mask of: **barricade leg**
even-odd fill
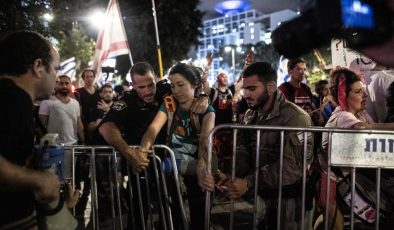
[[[114,178],[116,190],[116,197],[119,219],[119,226],[121,230],[123,230],[123,226],[122,209],[120,193],[120,186],[119,184],[120,182],[118,178],[118,161],[116,153],[114,149],[112,149],[112,155],[114,164],[113,165]]]
[[[167,188],[167,184],[165,181],[165,176],[162,170],[160,170],[160,178],[163,183],[163,192],[166,215],[165,218],[169,221],[168,226],[170,230],[172,230],[174,229],[173,224],[172,213],[170,207],[170,199]],[[161,164],[161,159],[157,156],[156,155],[156,159],[159,164],[160,166]],[[159,190],[158,191],[158,196],[162,195],[161,194]]]
[[[161,166],[160,169],[158,168],[156,158],[155,152],[153,150],[152,154],[153,170],[154,170],[155,180],[157,188],[158,194],[158,198],[160,213],[161,219],[163,223],[162,226],[164,230],[167,230],[167,220],[166,216],[164,212],[163,202],[163,198],[161,193],[162,191],[162,187],[160,183],[159,172],[160,170],[161,172]]]

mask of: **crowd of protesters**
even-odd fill
[[[316,96],[305,82],[307,65],[303,58],[290,59],[288,65],[290,82],[277,86],[277,74],[271,63],[254,61],[247,55],[240,80],[235,83],[242,87],[242,101],[237,100],[237,86],[228,86],[226,73],[220,72],[216,76],[217,87],[210,87],[207,82],[207,75],[213,56],[207,55],[208,66],[204,70],[187,63],[178,63],[169,70],[168,80],[158,81],[152,66],[145,62],[135,63],[130,70],[131,91],[117,89],[117,97],[111,84],[104,84],[99,90],[95,85],[95,72],[89,69],[82,72],[84,87],[70,93],[71,81],[68,75],[57,76],[60,58],[56,48],[45,38],[34,32],[23,31],[11,34],[0,42],[0,95],[7,99],[0,120],[2,124],[0,135],[0,189],[1,209],[0,229],[36,229],[40,225],[36,207],[41,203],[49,203],[59,198],[60,190],[59,180],[55,175],[35,168],[32,159],[33,144],[39,142],[39,137],[35,137],[35,122],[42,131],[59,134],[59,144],[70,145],[109,145],[115,147],[122,156],[120,175],[127,176],[127,164],[136,175],[148,168],[151,163],[148,156],[154,144],[167,144],[175,153],[177,167],[182,179],[190,213],[190,226],[183,226],[179,219],[179,210],[174,207],[174,229],[203,229],[204,219],[205,191],[219,190],[230,199],[241,199],[255,189],[262,201],[259,229],[277,229],[276,211],[278,207],[278,187],[282,186],[281,229],[320,229],[327,218],[334,229],[343,229],[345,210],[342,198],[336,194],[336,185],[350,173],[346,168],[328,176],[324,169],[327,164],[327,134],[319,138],[306,135],[307,141],[292,131],[285,135],[282,146],[279,132],[263,131],[259,136],[249,130],[241,130],[238,135],[235,179],[231,179],[230,155],[232,134],[228,132],[218,133],[214,138],[213,155],[218,158],[211,175],[207,170],[208,135],[216,125],[230,123],[246,125],[264,125],[305,128],[320,126],[359,129],[375,129],[394,130],[394,123],[376,123],[368,114],[366,104],[368,95],[363,78],[349,69],[337,68],[331,71],[328,80],[319,81],[316,88]],[[76,215],[83,215],[90,191],[89,164],[87,158],[79,157],[77,161],[75,187],[64,197],[69,207],[76,206]],[[308,197],[305,213],[300,212],[303,200],[300,191],[302,185],[304,160],[310,165],[319,164],[318,179],[313,182],[318,192]],[[391,203],[394,193],[389,186],[393,179],[389,169],[383,173],[382,191]],[[331,207],[326,218],[320,207],[326,207],[324,188],[329,177],[333,192],[330,196]],[[386,122],[392,122],[393,84],[388,87]],[[257,186],[255,186],[254,160],[257,141],[260,145],[258,151],[260,157]],[[39,101],[38,119],[34,120],[33,105]],[[279,163],[283,166],[282,184],[279,184]],[[147,223],[134,223],[128,229],[138,229]],[[279,157],[283,148],[283,162]],[[77,228],[86,228],[82,222]],[[130,149],[130,144],[140,146]],[[166,156],[164,152],[160,157],[165,160]],[[370,176],[368,171],[359,173]],[[82,188],[84,184],[80,198],[78,190]],[[374,50],[365,50],[372,55]],[[318,152],[316,146],[323,146]],[[301,219],[305,220],[301,227]]]

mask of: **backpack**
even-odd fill
[[[353,208],[354,216],[358,219],[371,224],[375,222],[377,218],[376,214],[377,214],[376,206],[377,202],[376,198],[377,196],[376,192],[373,188],[375,187],[375,183],[363,175],[359,173],[357,173],[355,184],[355,205]],[[337,184],[337,194],[342,200],[342,201],[350,212],[351,202],[351,184],[350,180],[351,174],[344,176],[341,170],[338,175],[342,178]],[[392,206],[385,194],[381,192],[380,197],[380,213],[384,214],[388,213],[392,210]]]
[[[172,135],[174,127],[174,114],[175,114],[177,110],[177,106],[174,98],[173,95],[169,95],[164,97],[164,103],[167,113],[167,133],[168,143]],[[192,129],[197,133],[197,137],[199,136],[201,129],[201,123],[203,118],[202,114],[196,114],[190,111],[190,120]]]

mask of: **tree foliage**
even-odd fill
[[[86,35],[80,27],[76,26],[66,33],[64,32],[58,32],[58,40],[59,44],[58,44],[60,56],[62,57],[62,60],[74,57],[76,58],[77,66],[77,76],[79,76],[78,72],[80,72],[84,69],[88,67],[89,60],[90,62],[94,54],[95,47],[95,43],[92,39],[87,37]]]
[[[264,42],[260,42],[255,45],[255,61],[264,61],[273,64],[276,68],[278,65],[278,64],[280,56],[271,44],[267,44]]]
[[[55,16],[53,20],[50,25],[51,34],[56,37],[57,37],[59,33],[67,34],[71,31],[76,27],[78,27],[92,38],[96,38],[97,34],[97,30],[93,33],[88,33],[91,26],[88,19],[89,15],[93,12],[93,9],[105,9],[108,3],[108,0],[83,0],[85,1],[77,0],[52,0],[52,5],[53,11],[52,11]]]
[[[92,9],[97,8],[105,9],[109,0],[1,0],[0,5],[0,37],[7,32],[23,29],[33,30],[58,40],[62,60],[72,55],[76,57],[79,63],[79,67],[83,68],[87,62],[87,56],[92,54],[91,50],[92,40],[86,37],[86,34],[95,40],[98,31],[92,33],[85,19]],[[155,0],[163,64],[164,68],[170,67],[174,61],[185,59],[191,46],[198,44],[199,28],[202,22],[202,12],[197,9],[200,0]],[[152,12],[152,2],[147,0],[118,0],[120,5],[126,32],[134,62],[146,61],[152,64],[158,71],[158,63],[155,30]],[[122,67],[119,72],[124,76],[130,66],[128,56],[121,56],[118,61],[118,66]],[[50,13],[54,14],[54,20],[46,28],[43,13]]]
[[[199,28],[202,22],[202,12],[196,8],[200,0],[189,0],[185,1],[175,0],[156,0],[156,10],[161,49],[162,53],[163,66],[165,69],[170,67],[175,62],[187,58],[187,54],[191,46],[198,44]],[[122,14],[123,15],[125,28],[127,34],[131,52],[134,62],[146,61],[150,63],[158,70],[158,66],[157,49],[154,22],[152,14],[152,5],[151,1],[143,0],[131,0],[127,1],[120,1]]]
[[[33,30],[45,35],[49,35],[48,30],[45,26],[45,20],[42,16],[46,13],[50,13],[50,8],[51,0],[2,0],[0,3],[0,38],[10,32],[20,30]]]

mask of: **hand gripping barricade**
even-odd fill
[[[129,190],[130,194],[130,201],[133,202],[139,201],[137,205],[131,203],[131,207],[138,207],[138,210],[132,210],[133,214],[130,216],[134,217],[139,216],[139,220],[131,220],[133,226],[137,226],[141,229],[153,229],[155,228],[154,221],[155,223],[154,217],[158,216],[161,224],[160,227],[165,230],[170,229],[170,230],[174,229],[173,217],[172,212],[173,214],[172,208],[177,208],[180,212],[183,229],[188,229],[188,223],[182,198],[180,180],[178,176],[178,168],[173,166],[177,165],[173,151],[168,147],[164,145],[155,145],[151,148],[153,149],[152,154],[148,156],[152,163],[150,167],[152,167],[153,171],[149,168],[137,175],[131,175],[129,167],[128,170],[129,179],[134,176],[136,189],[137,194],[132,194],[133,190]],[[175,190],[175,195],[168,192],[167,181],[168,177],[165,176],[165,173],[172,173]],[[169,155],[169,157],[164,159],[164,164],[162,161],[156,154],[157,149],[164,149]],[[145,184],[146,198],[142,197],[141,179],[145,179]],[[156,190],[158,196],[153,196],[150,192]],[[178,204],[178,207],[172,207],[172,203]],[[149,204],[147,205],[143,205],[143,200]],[[151,174],[153,174],[153,182],[151,182]],[[129,180],[129,186],[132,187],[131,180]],[[154,190],[150,185],[154,182]],[[153,208],[158,206],[156,212]],[[145,220],[146,215],[149,219]]]
[[[117,176],[118,171],[119,155],[112,147],[104,146],[74,146],[66,147],[71,150],[72,156],[72,165],[75,165],[76,157],[87,154],[90,158],[91,194],[92,199],[90,205],[91,215],[90,222],[93,229],[99,229],[101,225],[101,219],[100,211],[105,207],[99,202],[100,192],[98,188],[101,180],[104,179],[98,176],[100,169],[97,168],[97,161],[101,158],[108,159],[110,207],[112,222],[112,229],[123,229],[128,226],[132,226],[132,229],[156,229],[155,222],[159,222],[161,229],[174,229],[172,221],[172,215],[171,204],[176,199],[179,206],[174,208],[179,208],[183,225],[183,229],[188,229],[188,222],[186,215],[180,188],[177,167],[172,167],[176,162],[173,151],[164,145],[154,145],[152,153],[148,155],[151,163],[148,169],[136,175],[133,175],[127,164],[127,187]],[[175,195],[168,192],[166,181],[165,172],[171,172],[174,179],[175,186]],[[165,149],[169,157],[165,159],[166,164],[163,164],[160,158],[156,155],[156,151]],[[122,196],[121,189],[125,190],[125,186],[128,193],[129,200],[125,201],[125,196]],[[73,167],[72,177],[75,178],[75,168]],[[129,146],[136,149],[139,146]],[[172,170],[167,169],[171,165]],[[123,207],[128,205],[128,209]],[[128,211],[128,214],[124,213]]]
[[[350,229],[358,229],[355,224],[367,225],[376,229],[388,229],[381,224],[385,214],[394,211],[384,194],[375,191],[381,191],[381,168],[386,169],[394,168],[394,145],[393,132],[372,130],[354,130],[327,128],[299,128],[291,127],[228,125],[219,125],[212,130],[209,136],[208,159],[208,172],[211,173],[210,163],[212,156],[212,142],[214,133],[221,129],[233,129],[233,150],[231,180],[235,179],[237,136],[238,132],[244,130],[255,131],[256,140],[254,152],[258,153],[261,149],[260,137],[264,131],[279,132],[280,136],[278,175],[278,185],[283,185],[284,147],[285,137],[288,132],[296,132],[301,141],[303,151],[301,193],[302,201],[300,211],[305,214],[306,208],[306,200],[308,196],[308,190],[313,188],[316,183],[308,174],[310,168],[305,157],[307,153],[307,140],[310,134],[328,133],[328,137],[327,165],[321,165],[321,170],[326,171],[329,176],[335,167],[350,167],[351,173],[347,175],[342,184],[338,184],[336,192],[338,199],[343,199],[343,203],[348,209],[346,216],[350,216]],[[276,226],[272,229],[284,229],[282,219],[283,209],[282,203],[286,193],[286,186],[277,186]],[[211,203],[211,193],[206,191],[205,229],[217,228],[215,221],[211,221],[211,210],[215,210]],[[368,183],[359,174],[356,181],[356,168],[368,168],[376,170],[376,183]],[[254,198],[253,215],[253,223],[249,223],[252,229],[259,229],[257,203],[259,194],[258,189],[253,189]],[[258,188],[260,165],[260,154],[255,154],[254,180],[254,188]],[[328,216],[330,205],[330,180],[326,180],[326,189],[325,194],[327,205],[322,211],[323,215]],[[232,230],[234,226],[235,200],[231,200],[229,223],[223,228]],[[311,225],[307,225],[305,216],[301,215],[300,225],[294,229],[313,229]],[[332,229],[332,223],[325,218],[324,223],[324,229]],[[317,157],[315,152],[313,157]]]

